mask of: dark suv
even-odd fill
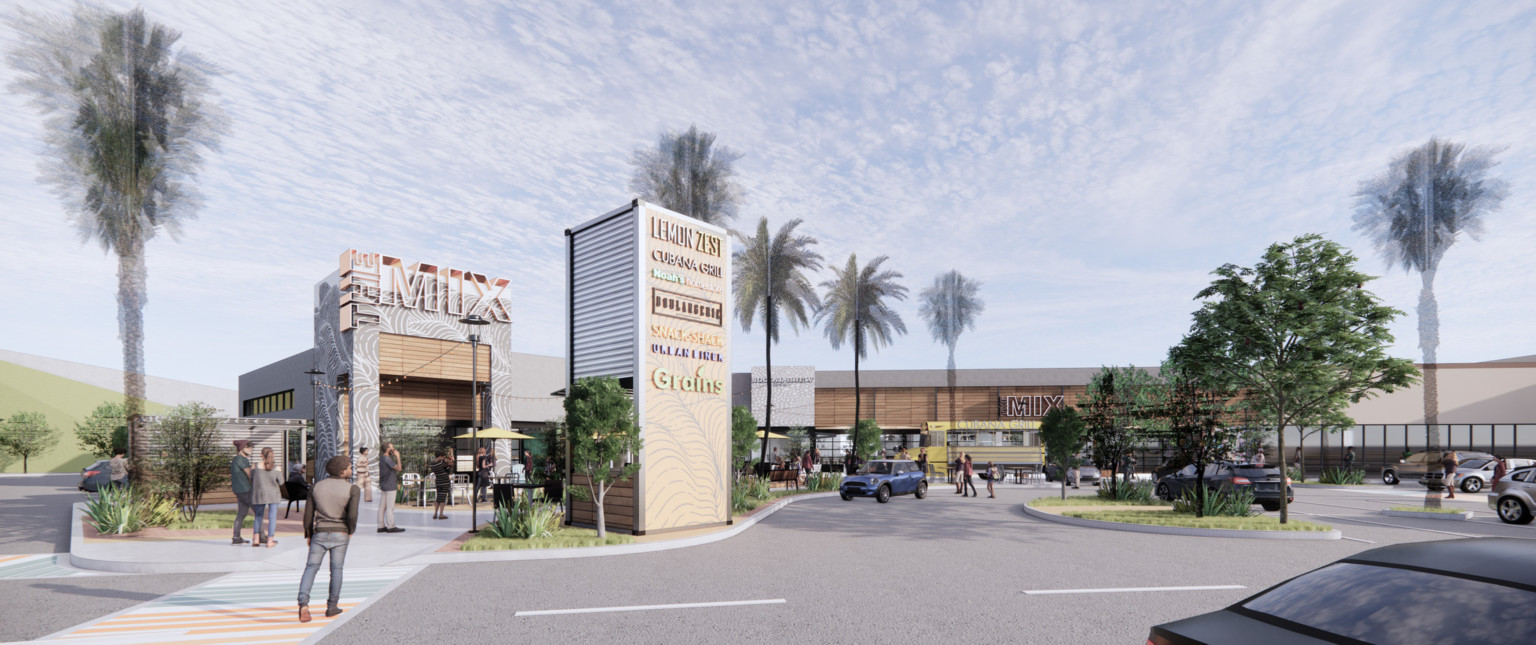
[[[1294,501],[1294,494],[1288,479],[1283,477],[1278,468],[1242,463],[1220,462],[1207,465],[1204,480],[1205,488],[1215,490],[1250,489],[1253,493],[1255,502],[1267,511],[1279,511],[1281,504],[1280,493],[1283,482],[1288,501]],[[1189,465],[1176,472],[1163,477],[1156,486],[1155,493],[1159,498],[1170,501],[1182,498],[1187,491],[1194,491],[1197,481],[1195,465]]]

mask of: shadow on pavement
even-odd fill
[[[86,499],[86,494],[77,490],[80,475],[76,474],[63,473],[38,477],[0,477],[0,555],[68,552],[70,545],[69,524],[72,504]]]

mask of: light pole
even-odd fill
[[[318,393],[319,382],[317,377],[325,373],[313,367],[303,373],[310,377],[312,388],[312,413],[311,426],[315,428],[318,440],[318,405],[319,391]],[[300,459],[301,463],[308,463],[307,454],[308,439],[307,434],[301,438],[300,449]]]
[[[478,334],[471,333],[468,337],[472,348],[472,368],[471,372],[472,392],[472,414],[474,418],[471,430],[472,443],[477,452],[479,447],[478,440],[478,429],[480,425],[480,411],[481,403],[479,394],[478,365],[478,346],[480,338]],[[474,488],[471,492],[472,512],[472,524],[469,532],[473,533],[478,532],[477,509],[477,498],[475,494],[479,487],[479,455],[473,456],[472,469],[474,476]],[[471,314],[458,321],[466,325],[475,326],[484,326],[490,322],[475,314]]]

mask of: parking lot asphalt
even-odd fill
[[[1377,511],[1401,500],[1386,493],[1305,489],[1294,508],[1297,518],[1333,523],[1350,539],[1318,542],[1263,541],[1140,534],[1073,527],[1025,517],[1019,508],[1028,499],[1055,491],[1011,487],[1000,490],[998,499],[960,498],[937,486],[928,500],[899,497],[882,506],[871,499],[805,501],[785,508],[742,535],[713,544],[671,552],[582,560],[432,566],[331,634],[334,642],[366,642],[382,638],[475,638],[492,631],[534,639],[611,639],[619,635],[632,642],[673,642],[722,639],[759,640],[766,634],[790,640],[832,641],[876,638],[960,638],[1002,642],[1141,642],[1151,625],[1217,609],[1290,577],[1365,549],[1396,542],[1455,538],[1455,534],[1536,537],[1530,528],[1487,523],[1386,518]],[[1028,595],[1023,591],[1241,585],[1238,589]],[[516,616],[516,612],[614,609],[630,610]],[[1457,501],[1475,509],[1483,497]],[[450,607],[451,611],[421,611],[422,607]],[[671,604],[695,606],[633,610]]]

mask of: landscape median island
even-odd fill
[[[1132,524],[1200,529],[1267,531],[1326,532],[1333,530],[1331,526],[1309,522],[1291,521],[1282,525],[1274,516],[1257,515],[1245,517],[1209,515],[1197,518],[1193,512],[1175,509],[1173,505],[1162,501],[1112,500],[1091,496],[1072,496],[1065,499],[1049,498],[1038,498],[1029,502],[1030,507],[1052,514],[1079,519]]]

